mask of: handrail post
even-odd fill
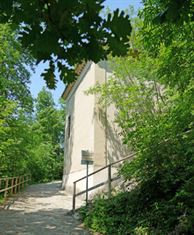
[[[21,185],[21,176],[19,176],[19,181],[18,190],[20,193]]]
[[[22,176],[22,189],[24,189],[24,176]]]
[[[86,169],[86,206],[88,203],[88,175],[89,167],[89,163],[87,160]]]
[[[28,175],[26,175],[25,183],[27,187],[28,184]]]
[[[16,180],[17,184],[17,192],[19,192],[19,177],[17,177],[17,182]]]
[[[13,194],[14,186],[14,176],[11,180],[11,194]]]
[[[108,198],[112,197],[111,196],[111,164],[109,164],[108,167]]]
[[[14,194],[18,193],[17,192],[17,177],[13,177],[15,178],[14,181]]]
[[[72,210],[74,214],[75,210],[75,206],[76,200],[75,202],[76,196],[76,182],[73,182],[73,197]]]
[[[5,187],[4,198],[8,197],[7,196],[7,191],[8,193],[7,187],[8,189],[9,179],[7,177],[5,180]]]
[[[27,177],[26,180],[26,185],[29,185],[30,177],[32,176],[28,175],[25,177]]]
[[[14,177],[14,191],[13,191],[15,195],[17,192],[17,177]]]

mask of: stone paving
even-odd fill
[[[80,221],[74,216],[67,212],[71,211],[72,201],[72,197],[64,192],[60,190],[60,182],[52,182],[52,183],[32,185],[28,186],[26,190],[18,195],[19,196],[12,197],[4,207],[0,209],[0,235],[87,235],[91,234],[83,228]],[[75,203],[82,204],[81,200]]]

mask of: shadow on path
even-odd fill
[[[5,235],[9,234],[16,235],[55,235],[89,235],[90,233],[84,230],[79,221],[73,216],[66,213],[71,209],[72,201],[72,197],[68,195],[63,191],[60,190],[61,182],[52,182],[54,183],[32,185],[27,188],[25,192],[20,193],[18,197],[14,197],[12,203],[4,209],[0,209],[0,235]]]
[[[7,234],[11,234],[15,235],[16,234],[20,235],[27,234],[32,235],[30,234],[40,235],[38,234],[45,235],[49,235],[53,234],[60,235],[65,234],[70,235],[83,234],[89,234],[80,227],[80,223],[71,216],[67,216],[66,213],[68,211],[61,209],[55,209],[48,211],[40,210],[36,212],[25,213],[24,211],[18,210],[20,211],[12,210],[0,210],[0,235]]]

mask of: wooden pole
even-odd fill
[[[18,180],[19,180],[18,185],[19,183],[18,188],[18,192],[20,192],[21,184],[21,177],[19,175]]]
[[[11,180],[11,194],[13,194],[14,188],[14,176]]]
[[[17,192],[19,192],[20,188],[19,181],[19,177],[17,177]]]
[[[17,192],[17,177],[15,177],[14,182],[15,180],[14,185],[15,185],[14,190],[15,195]]]
[[[5,187],[4,198],[6,198],[8,193],[7,187],[8,189],[9,179],[7,177],[5,180]]]
[[[22,176],[22,189],[24,189],[24,176]]]
[[[28,181],[29,179],[27,174],[26,179],[26,187],[28,185]]]

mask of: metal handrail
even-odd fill
[[[108,197],[112,196],[111,195],[111,183],[116,180],[120,178],[118,177],[111,178],[111,167],[114,165],[127,160],[136,155],[136,153],[134,153],[130,155],[115,162],[109,164],[87,175],[73,182],[73,196],[72,211],[75,212],[76,201],[76,197],[85,193],[87,195],[89,191],[93,190],[106,184],[108,184]],[[97,173],[107,168],[108,170],[108,177],[107,181],[102,182],[98,184],[80,192],[76,193],[76,183],[80,181],[85,179],[88,180],[88,176],[89,177],[96,174]],[[86,195],[86,202],[87,204],[87,199],[88,197]]]
[[[89,174],[88,173],[88,177],[99,172],[103,170],[108,167],[109,167],[110,164],[111,166],[123,161],[124,161],[136,155],[136,153],[134,153],[132,154],[127,157],[121,159],[115,162],[108,164],[105,166]],[[73,182],[74,183],[76,183],[86,178],[87,178],[87,176],[85,176]]]

